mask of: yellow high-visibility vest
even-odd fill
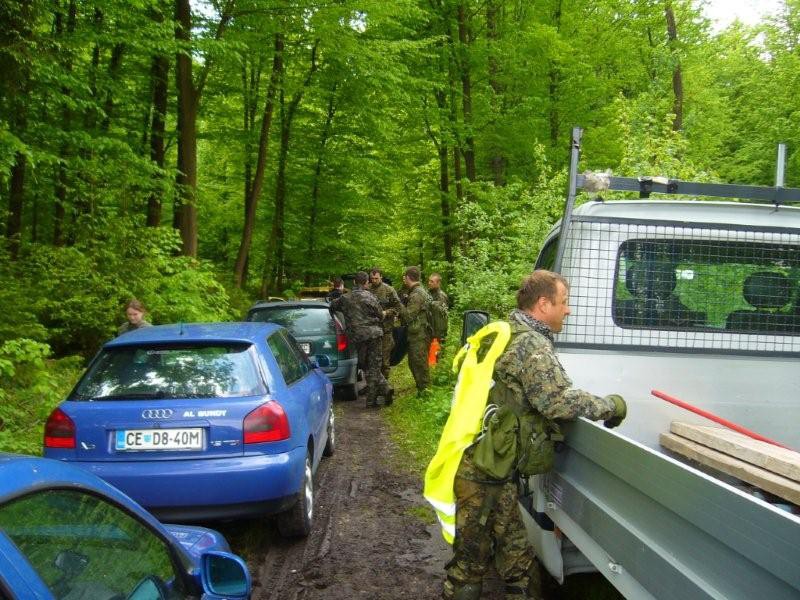
[[[495,363],[506,347],[511,335],[510,325],[506,322],[499,321],[487,324],[468,339],[466,345],[460,349],[453,361],[453,371],[458,373],[450,414],[442,432],[437,450],[426,471],[424,483],[424,498],[433,505],[442,528],[443,537],[452,545],[455,535],[455,506],[454,484],[455,476],[464,452],[475,440],[481,429],[489,392],[493,384],[492,376]],[[483,339],[490,335],[497,335],[481,361],[477,354]]]

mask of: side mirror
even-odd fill
[[[328,356],[324,355],[316,355],[308,357],[311,361],[314,368],[322,368],[330,366],[330,360]]]
[[[460,341],[461,347],[465,344],[467,339],[473,334],[484,326],[489,323],[489,315],[486,311],[469,310],[464,312],[462,324],[462,331]]]
[[[206,593],[229,598],[249,598],[251,591],[251,581],[248,569],[243,561],[238,557],[230,553],[215,551],[210,551],[202,555],[202,584]]]

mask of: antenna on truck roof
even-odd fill
[[[576,197],[578,190],[596,191],[600,180],[604,189],[617,191],[638,192],[641,198],[648,198],[651,193],[714,197],[732,199],[742,199],[757,203],[773,203],[776,208],[789,203],[800,203],[800,189],[784,187],[786,152],[786,143],[779,143],[776,170],[776,182],[774,187],[731,184],[709,183],[675,180],[662,177],[617,177],[603,173],[601,177],[591,173],[579,174],[578,167],[583,129],[577,126],[572,129],[568,192],[561,224],[561,229],[553,270],[560,273],[566,239],[566,233],[570,227]]]

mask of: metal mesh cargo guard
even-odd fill
[[[740,353],[800,353],[800,230],[774,227],[757,227],[593,217],[574,215],[564,251],[564,273],[571,285],[570,302],[572,313],[559,337],[560,345],[615,346]]]

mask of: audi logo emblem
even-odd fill
[[[171,417],[174,411],[170,409],[147,409],[142,411],[142,417],[145,419],[167,419]]]

